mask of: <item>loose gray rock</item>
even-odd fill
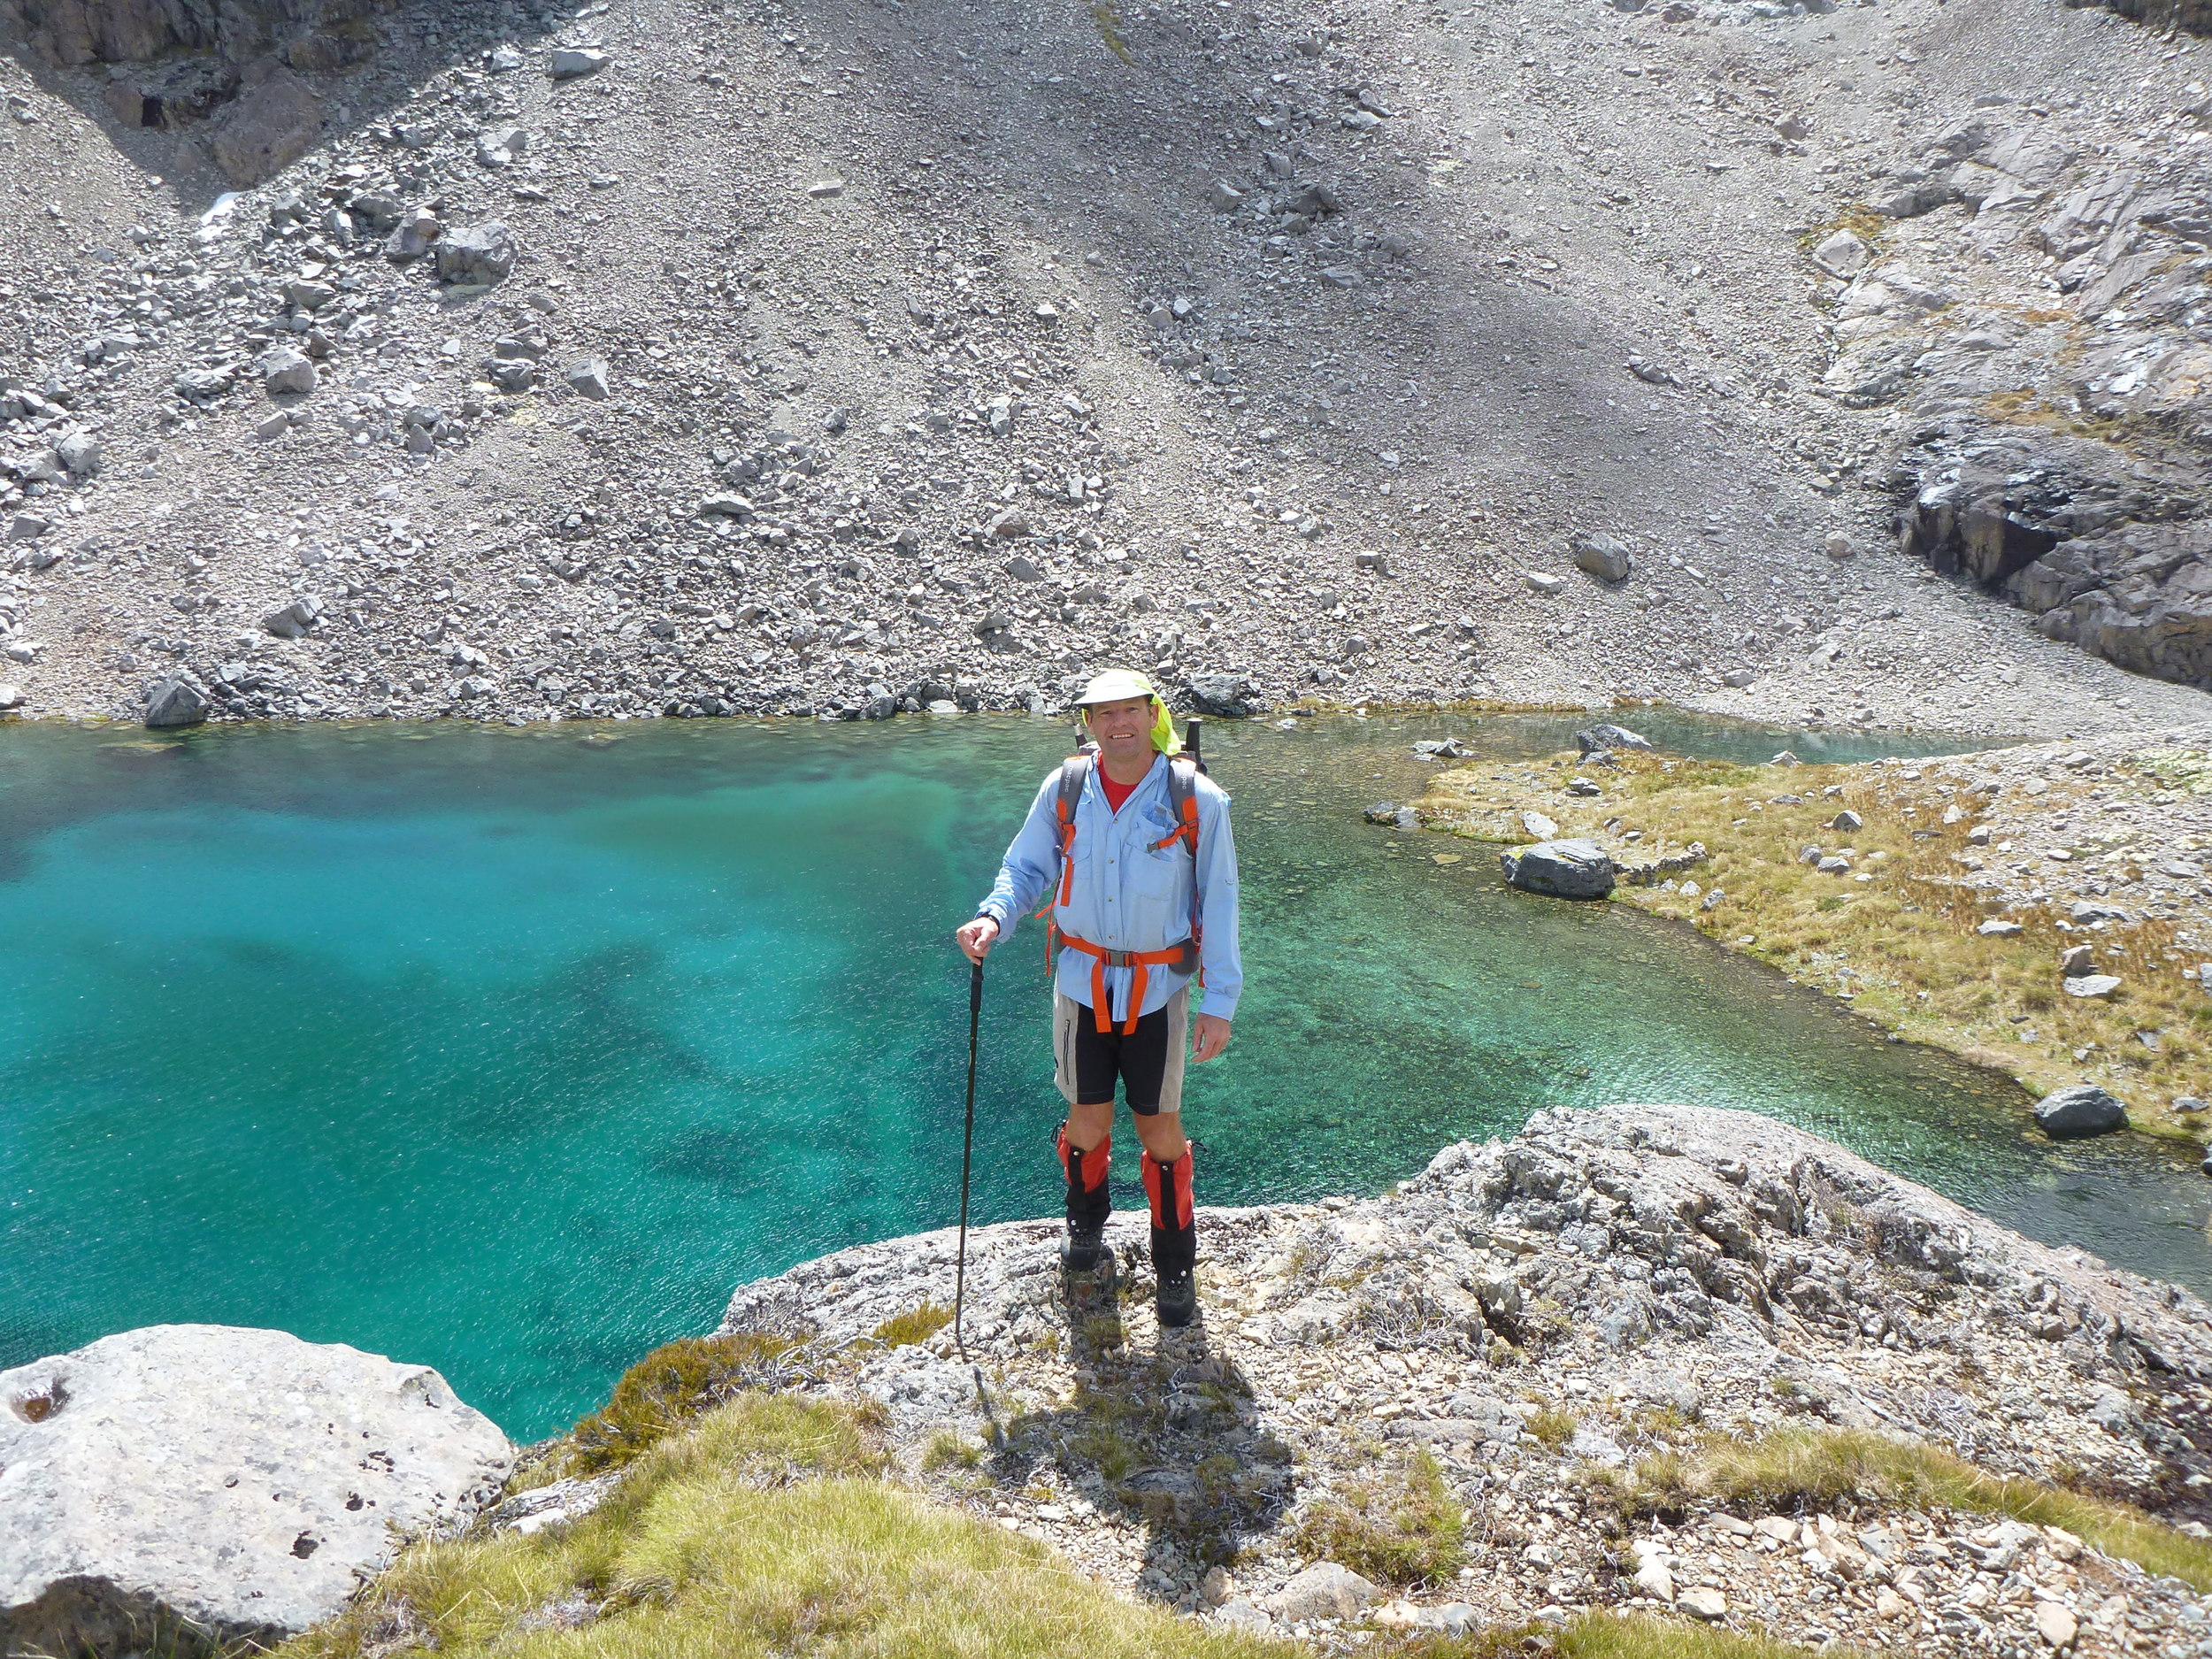
[[[1262,1606],[1277,1619],[1285,1623],[1319,1618],[1352,1619],[1381,1595],[1377,1586],[1338,1563],[1324,1561],[1308,1567],[1291,1578],[1278,1592],[1263,1600]]]
[[[81,477],[96,476],[104,468],[104,454],[102,444],[91,434],[77,431],[64,436],[56,446],[57,457],[71,474]]]
[[[1595,842],[1583,838],[1569,838],[1509,849],[1500,856],[1508,884],[1532,893],[1571,899],[1601,899],[1608,896],[1615,886],[1616,870],[1607,852]]]
[[[1631,549],[1616,537],[1603,534],[1578,534],[1571,539],[1571,549],[1574,563],[1586,572],[1605,582],[1624,582],[1632,572],[1633,561]]]
[[[518,257],[517,244],[505,222],[495,220],[452,231],[438,240],[435,249],[437,274],[443,283],[491,286],[504,280],[513,271]]]
[[[2062,982],[2064,989],[2069,995],[2082,999],[2097,1000],[2108,998],[2122,988],[2124,982],[2119,977],[2108,974],[2086,973],[2065,978]]]
[[[1978,925],[1976,931],[1978,935],[1995,937],[2008,937],[2016,935],[2024,931],[2023,924],[2001,918],[1991,918]]]
[[[574,80],[598,73],[611,61],[610,54],[601,50],[584,48],[557,48],[551,52],[549,67],[555,81]]]
[[[404,1538],[465,1519],[495,1494],[512,1465],[513,1449],[497,1426],[458,1400],[438,1372],[339,1346],[311,1345],[281,1332],[187,1324],[127,1332],[0,1374],[0,1466],[7,1470],[7,1501],[0,1506],[0,1650],[120,1654],[144,1647],[150,1624],[188,1622],[220,1642],[273,1642],[336,1614],[366,1576],[388,1565]]]
[[[2037,1125],[2055,1139],[2083,1138],[2112,1133],[2126,1125],[2124,1105],[2100,1086],[2083,1084],[2052,1092],[2037,1102],[2032,1110]]]
[[[1255,711],[1257,692],[1246,674],[1233,672],[1202,672],[1187,675],[1185,684],[1194,702],[1203,713],[1228,718],[1244,718]]]
[[[204,690],[190,674],[177,672],[157,682],[148,693],[143,724],[150,728],[159,729],[193,726],[204,722],[210,704]]]
[[[1846,280],[1854,277],[1872,261],[1872,250],[1863,239],[1849,230],[1838,230],[1816,246],[1809,256],[1815,264],[1832,276]]]
[[[263,626],[267,632],[280,638],[296,639],[302,637],[313,627],[322,611],[321,602],[313,596],[303,596],[264,616]]]
[[[288,346],[278,346],[261,357],[258,365],[265,391],[272,396],[304,395],[316,390],[319,379],[319,371],[313,362],[301,352]]]
[[[609,366],[603,359],[585,359],[573,365],[566,371],[565,379],[570,388],[580,395],[594,400],[604,400],[610,396]]]
[[[6,534],[6,540],[12,542],[34,541],[46,534],[51,527],[50,521],[35,512],[23,512],[14,515],[10,520]]]
[[[1649,740],[1612,723],[1601,723],[1586,731],[1579,731],[1575,733],[1576,741],[1581,752],[1586,755],[1599,749],[1618,749],[1654,751],[1655,747]]]
[[[2068,978],[2079,977],[2092,973],[2094,956],[2093,949],[2085,943],[2068,948],[2061,953],[2060,963],[2062,974]]]

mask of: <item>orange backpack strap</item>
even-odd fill
[[[1073,873],[1072,852],[1076,835],[1076,815],[1082,792],[1094,764],[1094,752],[1088,745],[1062,763],[1056,794],[1056,813],[1062,873],[1056,891],[1050,891],[1036,917],[1047,919],[1046,943],[1048,972],[1051,968],[1057,925],[1052,915],[1056,908],[1071,902]]]
[[[1198,886],[1198,869],[1200,826],[1196,784],[1200,768],[1190,757],[1180,755],[1171,757],[1167,783],[1176,828],[1153,845],[1157,851],[1179,840],[1185,844],[1192,858],[1192,891],[1189,952],[1193,967],[1201,945],[1202,933]],[[1204,984],[1201,968],[1199,983]]]

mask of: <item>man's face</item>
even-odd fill
[[[1151,699],[1134,698],[1090,706],[1086,716],[1091,734],[1104,753],[1124,758],[1149,751],[1155,713]]]

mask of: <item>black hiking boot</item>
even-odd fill
[[[1060,1244],[1060,1261],[1064,1272],[1090,1273],[1113,1259],[1102,1236],[1110,1210],[1108,1174],[1110,1160],[1110,1137],[1094,1148],[1079,1152],[1069,1146],[1064,1124],[1056,1133],[1056,1148],[1066,1177],[1066,1229]]]
[[[1196,1317],[1197,1302],[1194,1272],[1187,1269],[1179,1271],[1161,1269],[1156,1273],[1156,1306],[1157,1323],[1164,1330],[1188,1326]]]
[[[1196,1239],[1191,1189],[1193,1158],[1188,1151],[1173,1164],[1163,1164],[1146,1152],[1141,1164],[1152,1215],[1152,1254],[1156,1277],[1156,1310],[1162,1329],[1189,1325],[1196,1315],[1194,1272]]]

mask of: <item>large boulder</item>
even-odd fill
[[[1608,721],[1574,734],[1580,753],[1586,755],[1598,750],[1622,750],[1653,751],[1655,746],[1647,738]]]
[[[1240,719],[1254,712],[1257,692],[1248,676],[1239,672],[1194,672],[1186,678],[1186,686],[1194,703],[1203,714]]]
[[[495,1425],[459,1401],[438,1372],[335,1345],[312,1345],[282,1332],[188,1324],[150,1327],[103,1339],[73,1352],[0,1372],[0,1652],[22,1653],[203,1652],[217,1643],[274,1641],[337,1613],[365,1577],[388,1565],[404,1538],[462,1522],[495,1496],[512,1467],[514,1449]]]
[[[174,728],[197,726],[205,720],[210,704],[205,690],[191,675],[180,672],[168,676],[155,683],[147,693],[144,725],[150,728]]]
[[[2082,1084],[2051,1092],[2038,1102],[2032,1110],[2038,1125],[2055,1139],[2085,1138],[2116,1132],[2127,1125],[2124,1105],[2102,1087],[2090,1084]]]
[[[1615,885],[1615,867],[1605,849],[1588,839],[1568,838],[1507,849],[1501,856],[1508,884],[1530,892],[1571,899],[1601,899],[1608,896]]]
[[[443,283],[491,286],[504,280],[513,271],[518,256],[516,242],[508,227],[503,221],[495,220],[448,232],[434,245],[438,277]]]

